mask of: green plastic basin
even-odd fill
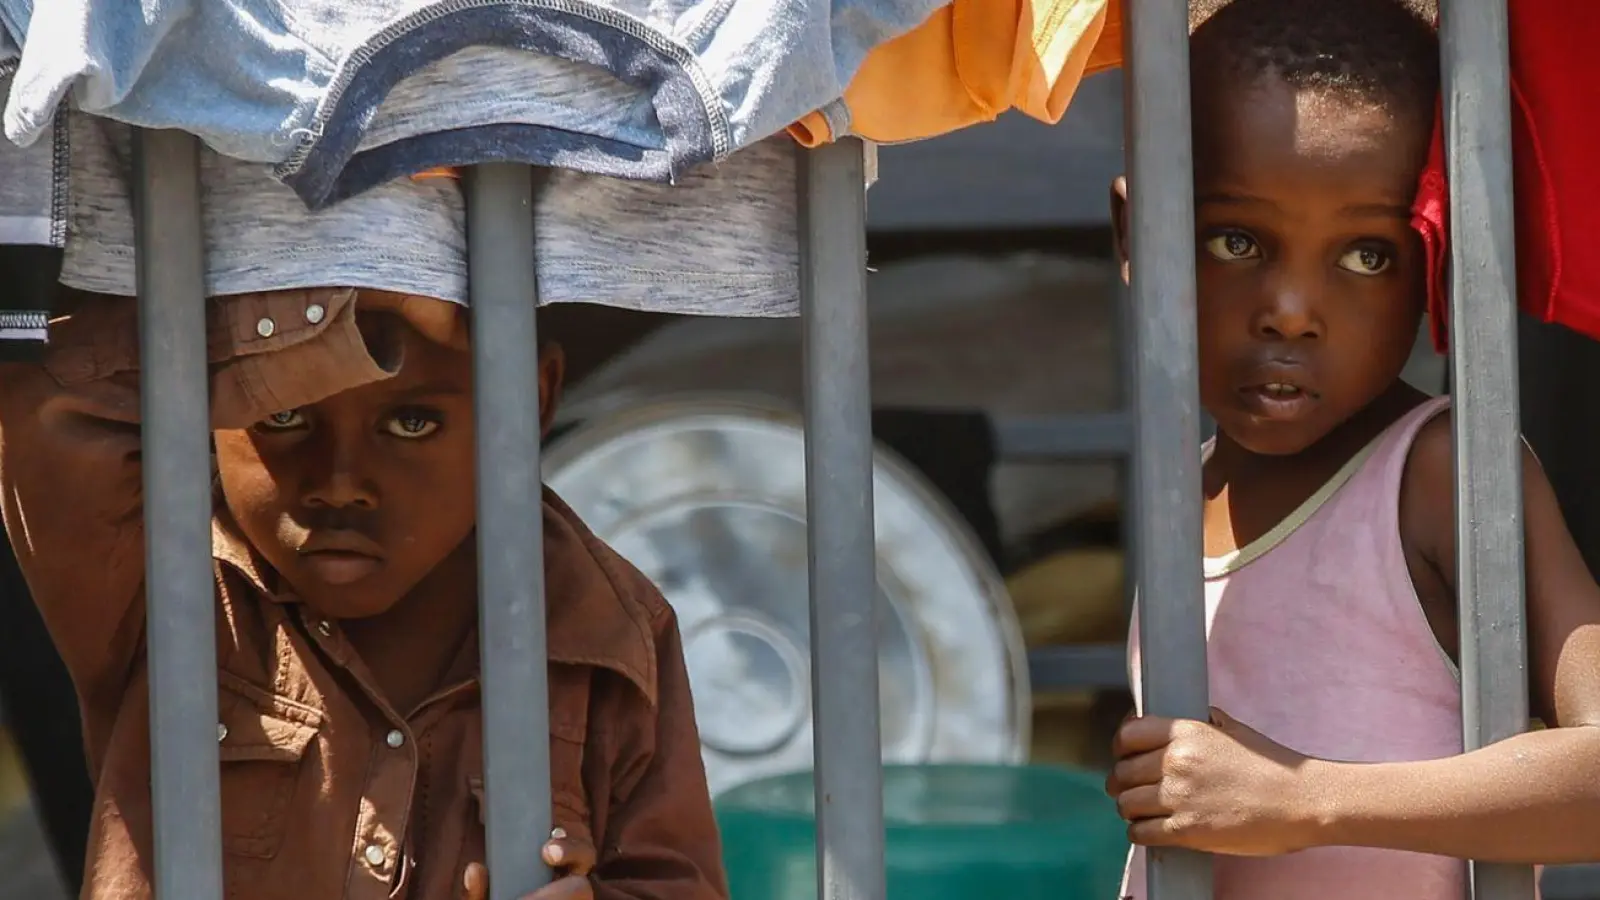
[[[889,900],[969,900],[992,897],[1022,900],[1115,900],[1128,848],[1124,825],[1103,790],[1103,775],[1045,766],[920,765],[884,767],[887,887]],[[813,775],[804,772],[751,782],[720,794],[715,803],[733,900],[816,900]]]

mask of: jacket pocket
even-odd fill
[[[280,696],[225,673],[219,691],[219,755],[221,763],[222,836],[225,853],[261,859],[272,859],[280,849],[301,778],[305,754],[322,726],[321,712]]]

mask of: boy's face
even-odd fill
[[[1276,79],[1217,78],[1194,86],[1196,230],[1200,388],[1202,403],[1229,439],[1258,454],[1287,455],[1306,449],[1393,386],[1414,344],[1425,292],[1424,255],[1409,220],[1432,123],[1399,121],[1391,110],[1325,89],[1295,89]]]
[[[395,377],[336,395],[319,403],[275,415],[246,430],[217,432],[214,439],[224,501],[245,536],[297,596],[323,616],[358,619],[387,611],[464,543],[475,527],[474,426],[470,354],[439,345],[404,327],[404,365]],[[539,398],[547,420],[561,379],[562,361],[558,348],[541,354]]]

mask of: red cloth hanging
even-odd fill
[[[1600,142],[1600,120],[1594,105],[1600,94],[1600,3],[1595,0],[1509,0],[1513,162],[1518,302],[1523,310],[1542,321],[1557,323],[1600,340],[1600,255],[1583,244],[1600,239],[1600,169],[1591,158]],[[1441,127],[1436,126],[1433,150],[1419,186],[1412,222],[1422,236],[1428,263],[1428,307],[1434,344],[1441,352],[1447,345],[1446,295],[1448,200]]]
[[[1412,227],[1419,232],[1423,246],[1427,297],[1427,308],[1434,348],[1442,353],[1447,347],[1448,329],[1446,315],[1448,260],[1448,190],[1443,143],[1442,109],[1436,115],[1428,161],[1420,179],[1417,196],[1413,206]]]

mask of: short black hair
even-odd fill
[[[1321,88],[1349,94],[1392,108],[1398,116],[1432,118],[1439,87],[1439,60],[1436,0],[1190,0],[1191,64],[1195,76],[1228,75],[1250,79],[1272,77],[1296,89]]]

